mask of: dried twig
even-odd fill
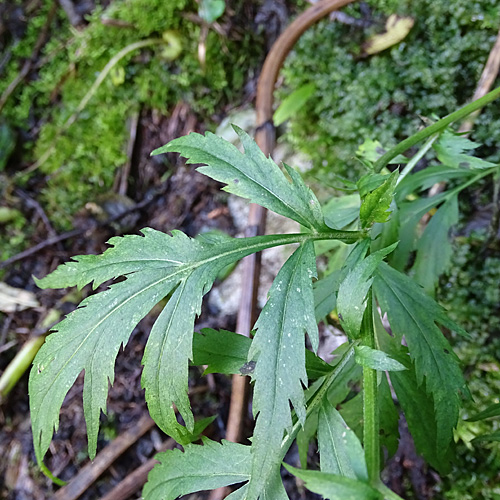
[[[81,496],[87,489],[115,460],[118,457],[141,437],[155,426],[155,422],[146,414],[136,424],[116,438],[97,455],[94,461],[87,464],[79,471],[78,475],[68,482],[65,486],[58,490],[54,496],[54,500],[75,500]]]
[[[159,462],[153,457],[129,474],[109,492],[99,500],[126,500],[140,489],[146,483],[149,471]],[[176,444],[175,440],[170,438],[163,443],[158,452],[164,451],[168,449],[172,449]]]

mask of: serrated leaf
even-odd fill
[[[304,481],[307,489],[315,493],[322,495],[325,499],[332,500],[383,500],[383,495],[368,484],[358,480],[333,474],[316,471],[298,469],[284,463],[285,468],[291,473]]]
[[[318,333],[314,310],[314,304],[311,279],[316,275],[314,247],[311,242],[306,242],[297,249],[280,270],[269,292],[269,298],[255,326],[256,332],[249,355],[249,360],[256,360],[253,412],[257,417],[252,445],[252,470],[247,500],[256,500],[262,494],[270,473],[274,473],[282,460],[281,445],[284,431],[292,426],[290,407],[291,402],[300,421],[305,422],[305,404],[302,384],[307,385],[307,377],[305,369],[305,354],[304,335],[307,331],[314,350],[318,348]]]
[[[474,422],[486,419],[488,418],[500,416],[500,403],[497,403],[490,406],[486,409],[479,413],[467,419],[468,422]]]
[[[475,170],[496,167],[497,165],[486,161],[476,157],[465,154],[468,151],[478,148],[480,144],[475,143],[463,135],[455,133],[448,129],[443,131],[438,140],[432,145],[440,162],[449,167]]]
[[[316,87],[314,83],[309,83],[298,88],[285,98],[273,114],[273,122],[276,127],[295,115],[305,104],[316,91]]]
[[[155,457],[160,463],[154,466],[148,476],[148,481],[143,490],[143,500],[176,500],[179,496],[203,490],[210,490],[246,481],[249,479],[251,458],[250,447],[226,441],[220,444],[204,437],[202,445],[186,444],[184,453],[176,449],[157,454]]]
[[[433,295],[440,276],[447,270],[451,262],[452,254],[452,247],[450,242],[449,233],[452,227],[458,223],[459,212],[457,196],[455,194],[446,200],[431,218],[417,244],[417,254],[414,266],[413,265],[414,278],[424,289],[428,294]]]
[[[57,331],[49,336],[35,358],[29,385],[31,414],[36,457],[41,462],[49,446],[53,432],[57,428],[59,411],[65,396],[81,371],[85,370],[83,401],[89,439],[89,456],[95,456],[100,413],[105,410],[109,382],[113,383],[115,358],[121,345],[125,345],[134,327],[158,302],[172,292],[172,297],[154,327],[147,345],[144,360],[143,382],[150,411],[162,429],[185,441],[172,409],[172,403],[177,406],[188,426],[188,431],[192,431],[194,423],[187,396],[188,381],[187,372],[188,360],[191,356],[191,342],[195,317],[199,312],[201,296],[208,291],[219,271],[232,262],[252,253],[274,245],[277,241],[288,242],[290,236],[267,236],[245,239],[237,239],[214,245],[192,239],[177,230],[170,236],[151,229],[144,229],[143,236],[131,236],[110,239],[112,246],[101,255],[77,256],[73,261],[58,267],[52,274],[37,282],[43,287],[83,286],[91,282],[96,286],[111,278],[126,274],[127,279],[94,296],[85,299],[77,310],[56,326]]]
[[[366,195],[362,202],[360,209],[360,214],[361,224],[364,229],[372,225],[376,222],[385,222],[388,220],[390,213],[388,211],[392,202],[399,172],[396,170],[377,188],[370,193]]]
[[[444,453],[453,438],[453,429],[457,424],[460,405],[460,394],[467,395],[468,391],[459,364],[459,360],[453,352],[447,340],[438,327],[437,322],[451,329],[465,334],[465,332],[447,317],[444,310],[411,279],[381,262],[375,274],[374,289],[383,313],[387,313],[392,331],[400,342],[404,336],[415,364],[415,370],[418,385],[422,385],[425,379],[427,392],[432,394],[436,408],[437,432],[437,448]]]
[[[325,397],[319,409],[318,434],[318,445],[320,457],[320,468],[322,472],[330,473],[355,479],[368,480],[368,474],[363,449],[359,440],[352,430],[349,428],[342,417],[332,404]]]
[[[391,253],[396,247],[397,243],[378,251],[361,260],[352,267],[345,278],[341,283],[339,287],[337,302],[337,309],[342,326],[347,335],[351,338],[358,338],[360,333],[361,325],[366,305],[366,296],[372,284],[373,280],[372,276],[375,270],[385,257]]]
[[[406,369],[406,367],[391,357],[385,352],[371,348],[367,346],[355,346],[355,361],[362,366],[374,369],[380,371],[401,371]]]
[[[424,457],[427,462],[442,473],[447,473],[450,467],[449,462],[448,445],[444,449],[439,447],[438,440],[438,433],[436,419],[436,408],[432,396],[426,392],[425,384],[418,384],[415,372],[415,365],[411,363],[407,355],[403,354],[397,356],[393,353],[402,363],[406,364],[408,370],[397,372],[391,372],[389,376],[396,395],[405,415],[406,421],[418,452]]]
[[[238,127],[233,126],[243,145],[246,152],[242,153],[233,145],[208,131],[204,136],[194,133],[179,138],[156,150],[151,154],[158,154],[168,152],[177,152],[188,159],[188,163],[200,163],[206,166],[198,167],[198,171],[226,185],[224,190],[247,199],[277,213],[296,221],[305,227],[313,230],[320,231],[326,228],[319,203],[315,195],[304,183],[301,177],[296,171],[284,165],[293,182],[287,179],[284,173],[271,158],[267,158],[250,136]]]

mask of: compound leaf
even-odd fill
[[[247,359],[257,361],[254,373],[255,384],[253,406],[253,412],[257,417],[252,446],[252,470],[247,500],[262,499],[264,490],[271,479],[269,474],[274,474],[282,461],[281,446],[284,431],[292,427],[290,400],[301,422],[305,421],[305,404],[302,384],[307,385],[307,376],[305,368],[305,348],[304,333],[307,332],[314,350],[318,347],[318,331],[315,319],[312,280],[316,273],[314,248],[312,242],[306,242],[297,249],[280,270],[271,288],[268,300],[255,326],[257,332]]]
[[[404,335],[411,357],[414,361],[417,384],[421,386],[425,379],[426,389],[433,397],[436,410],[437,434],[437,449],[445,452],[453,438],[453,429],[457,423],[460,404],[460,393],[467,395],[468,391],[460,368],[459,361],[436,323],[465,334],[466,333],[446,316],[444,309],[425,293],[421,287],[409,278],[382,262],[375,272],[374,289],[383,313],[387,313],[392,331],[400,341]]]
[[[49,336],[35,358],[29,385],[31,414],[36,457],[41,462],[50,444],[54,429],[57,429],[59,411],[65,396],[81,371],[85,371],[83,399],[89,439],[89,456],[95,456],[100,412],[105,409],[109,381],[113,383],[115,358],[121,345],[125,345],[134,327],[157,303],[169,294],[174,293],[154,327],[147,345],[143,362],[145,366],[142,380],[150,411],[162,429],[184,443],[193,429],[194,423],[187,395],[188,379],[187,374],[188,360],[192,357],[191,346],[195,316],[199,313],[202,296],[209,290],[219,271],[232,262],[252,253],[276,245],[294,241],[294,236],[267,236],[244,239],[232,239],[224,243],[211,244],[193,239],[176,230],[170,236],[151,229],[144,229],[143,236],[128,236],[109,240],[113,246],[100,255],[78,256],[73,261],[58,267],[55,272],[38,282],[41,287],[83,286],[93,281],[94,287],[111,278],[126,274],[127,280],[114,284],[106,290],[83,301],[80,307],[72,313],[56,327],[57,331]],[[172,404],[176,404],[188,427],[188,432],[182,433],[173,413]]]
[[[159,154],[167,152],[178,152],[192,164],[200,163],[206,166],[198,167],[198,171],[216,180],[226,184],[224,190],[247,199],[277,213],[296,221],[305,227],[317,231],[326,229],[320,205],[314,193],[306,186],[298,173],[291,168],[285,165],[292,182],[287,179],[284,173],[271,158],[267,158],[250,136],[237,126],[233,126],[245,149],[244,154],[229,142],[209,132],[205,136],[195,133],[176,139],[156,150],[151,154]]]
[[[148,500],[175,500],[180,496],[203,490],[210,490],[246,481],[249,479],[251,459],[250,447],[226,441],[219,443],[203,437],[203,445],[190,444],[185,446],[185,452],[175,449],[160,453],[155,457],[160,463],[154,466],[148,476],[148,481],[143,490],[143,499]]]

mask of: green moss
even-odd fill
[[[197,3],[193,0],[116,0],[107,10],[96,9],[90,17],[88,26],[80,32],[71,29],[61,8],[51,25],[50,38],[41,56],[44,61],[36,78],[27,85],[20,86],[8,102],[4,115],[12,126],[28,130],[34,119],[43,122],[36,144],[26,157],[27,162],[35,161],[53,148],[53,152],[40,169],[50,179],[40,196],[45,209],[57,228],[66,229],[70,227],[73,214],[87,202],[111,188],[116,169],[125,162],[128,136],[127,119],[140,109],[154,109],[167,116],[179,101],[187,102],[203,121],[210,126],[212,115],[230,101],[238,101],[248,71],[258,60],[259,47],[250,31],[237,39],[230,33],[226,38],[210,29],[206,42],[206,70],[201,66],[197,55],[201,28],[187,19],[185,13],[197,13]],[[183,50],[173,62],[163,55],[165,45],[157,45],[132,52],[121,60],[92,97],[73,125],[60,136],[59,131],[64,123],[75,111],[103,68],[119,51],[133,43],[146,39],[160,39],[167,30],[179,38]],[[45,25],[52,2],[46,0],[37,16],[30,20],[25,38],[13,49],[13,57],[0,83],[0,93],[14,79],[25,58],[31,54],[40,30]],[[232,6],[234,12],[242,12],[240,0],[236,0]],[[103,18],[119,21],[121,26],[101,22]]]
[[[463,105],[472,95],[497,34],[500,8],[496,0],[475,1],[459,0],[452,2],[444,0],[371,0],[367,2],[371,9],[370,20],[375,23],[368,29],[338,23],[324,22],[306,32],[298,43],[284,70],[286,88],[278,92],[281,96],[312,81],[317,87],[317,94],[311,98],[291,124],[286,138],[311,156],[316,167],[326,178],[333,173],[354,176],[359,164],[353,159],[356,150],[366,137],[376,139],[388,147],[412,134],[423,124],[421,117],[443,116]],[[379,54],[363,59],[357,58],[361,44],[374,32],[382,32],[386,17],[391,13],[413,16],[415,24],[407,38],[397,45]],[[494,147],[495,138],[500,130],[500,111],[497,106],[491,106],[481,115],[474,132],[474,138],[487,146],[484,153],[498,160],[499,154]],[[353,17],[361,18],[360,6],[348,6],[344,11]]]

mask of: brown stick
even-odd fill
[[[140,489],[146,483],[150,470],[159,462],[153,457],[129,474],[109,492],[99,500],[126,500]],[[176,443],[174,439],[167,439],[162,445],[159,451],[160,452],[173,448]]]
[[[113,461],[138,440],[142,436],[154,427],[155,423],[148,415],[144,415],[136,424],[116,438],[97,455],[94,461],[87,464],[79,471],[78,475],[57,491],[53,498],[56,500],[75,500],[80,497],[95,480],[110,466]]]
[[[274,44],[265,60],[258,84],[256,103],[257,119],[256,141],[262,151],[268,156],[272,153],[275,143],[275,129],[272,121],[273,109],[273,94],[278,75],[285,59],[302,33],[315,23],[333,11],[355,0],[323,0],[307,10],[296,19],[280,36]],[[256,301],[258,290],[260,267],[260,253],[247,256],[243,262],[243,287],[237,323],[237,332],[248,337],[256,315]],[[243,418],[246,407],[246,399],[248,391],[248,379],[239,375],[234,375],[232,381],[232,389],[229,414],[226,433],[226,440],[237,442],[241,439]],[[266,208],[251,203],[246,236],[252,236],[263,234],[265,229]],[[211,491],[209,500],[221,500],[230,492],[229,488],[222,488]]]

